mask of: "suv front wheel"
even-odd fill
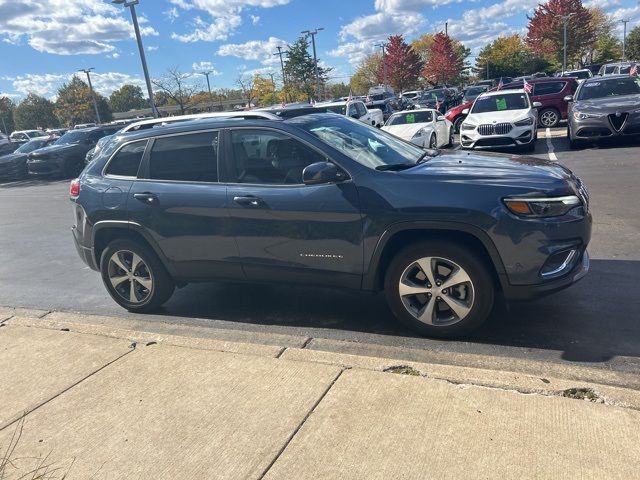
[[[102,253],[100,264],[103,282],[112,298],[121,306],[132,312],[148,312],[160,306],[170,298],[175,288],[174,282],[155,254],[150,249],[135,241],[123,239],[111,242]]]
[[[411,246],[400,252],[390,263],[385,279],[385,294],[391,310],[400,321],[413,330],[431,337],[446,338],[458,336],[471,332],[483,323],[492,309],[494,298],[494,282],[485,264],[466,248],[461,245],[437,242],[423,242]]]

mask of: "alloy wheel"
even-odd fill
[[[438,257],[423,257],[411,263],[401,274],[398,289],[401,300],[407,311],[420,322],[430,325],[439,326],[448,326],[459,322],[469,315],[474,305],[474,285],[469,275],[461,266],[449,259]]]
[[[119,250],[112,255],[109,260],[108,271],[109,280],[115,292],[124,300],[132,304],[140,304],[146,301],[152,293],[153,287],[153,277],[149,268],[142,258],[134,252],[127,250]]]
[[[547,110],[542,113],[540,117],[540,122],[543,126],[547,127],[551,127],[556,125],[558,122],[558,115],[555,111],[551,110]]]

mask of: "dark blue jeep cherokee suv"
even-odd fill
[[[589,261],[586,250],[591,230],[588,195],[580,180],[560,165],[531,158],[483,153],[426,151],[379,130],[339,115],[321,113],[283,120],[201,119],[134,133],[116,134],[70,186],[75,218],[73,234],[79,255],[91,268],[100,271],[108,292],[121,306],[135,312],[150,311],[168,300],[176,287],[191,282],[215,280],[277,282],[384,291],[390,307],[399,320],[424,334],[440,337],[458,336],[479,326],[489,314],[498,291],[507,299],[530,299],[569,286],[587,273]]]

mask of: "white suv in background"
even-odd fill
[[[533,151],[537,137],[537,108],[542,105],[538,102],[532,102],[528,93],[522,89],[518,90],[503,90],[484,93],[477,97],[470,109],[465,109],[462,113],[467,116],[461,125],[460,134],[460,141],[462,148],[480,148],[517,147],[526,151]]]

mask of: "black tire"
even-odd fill
[[[426,241],[411,245],[401,251],[392,259],[386,272],[385,281],[385,297],[391,310],[399,321],[411,329],[423,335],[439,338],[449,338],[458,337],[469,333],[478,328],[487,318],[493,307],[495,291],[494,281],[487,265],[477,253],[461,244],[437,241]],[[425,257],[436,257],[454,262],[466,272],[471,282],[472,299],[471,308],[463,318],[455,323],[438,325],[425,323],[417,319],[404,304],[401,296],[399,287],[401,278],[418,260]]]
[[[460,127],[462,123],[466,117],[465,117],[461,115],[454,120],[453,124],[453,128],[455,133],[460,133]]]
[[[554,108],[545,108],[539,112],[538,117],[538,122],[542,127],[547,128],[554,128],[559,124],[561,120],[561,116],[559,111]]]
[[[570,150],[574,150],[581,149],[584,145],[581,141],[572,139],[572,136],[570,127],[568,125],[567,130],[567,136]]]
[[[110,242],[101,255],[100,264],[101,275],[104,284],[112,298],[120,305],[131,312],[140,313],[152,311],[167,301],[171,296],[175,288],[175,283],[155,253],[148,247],[136,241],[128,239],[121,239]],[[114,287],[110,279],[110,260],[115,253],[124,251],[134,253],[140,257],[152,282],[151,290],[147,290],[148,294],[138,303],[128,301]],[[129,285],[131,280],[124,280]]]
[[[449,130],[449,140],[447,145],[445,145],[449,148],[453,148],[454,146],[454,130],[452,126]]]
[[[430,149],[437,149],[437,138],[436,134],[432,134],[430,138],[429,144],[428,147]]]

